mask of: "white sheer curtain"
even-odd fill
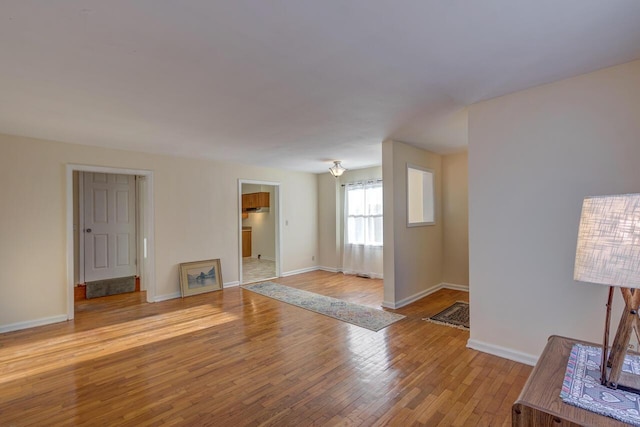
[[[345,185],[344,223],[343,272],[347,274],[361,274],[376,278],[382,278],[383,272],[383,210],[382,181],[377,180],[350,184]]]

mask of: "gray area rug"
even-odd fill
[[[88,299],[131,292],[135,292],[135,276],[129,276],[131,277],[126,277],[94,281],[86,283],[86,298]]]
[[[434,316],[423,319],[434,323],[458,328],[460,329],[469,330],[470,326],[469,313],[469,304],[465,302],[457,302]]]
[[[376,309],[294,288],[289,287],[271,282],[265,282],[256,284],[243,285],[242,288],[289,304],[293,305],[377,332],[393,323],[405,318],[405,316]]]

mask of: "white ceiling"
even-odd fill
[[[56,0],[2,0],[0,7],[0,132],[67,142],[187,156],[194,156],[312,172],[325,172],[335,158],[349,169],[381,164],[381,141],[389,137],[442,153],[458,150],[467,144],[466,107],[474,102],[640,58],[640,1],[636,0],[258,0],[131,0],[87,1]]]

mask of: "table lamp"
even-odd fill
[[[584,198],[578,236],[573,280],[610,286],[606,311],[601,370],[601,383],[610,388],[618,388],[640,393],[640,376],[622,372],[623,364],[633,330],[638,337],[638,309],[640,304],[640,250],[640,194],[609,195]],[[611,349],[609,349],[609,333],[613,292],[613,287],[619,287],[622,293],[625,305]]]

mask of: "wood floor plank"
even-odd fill
[[[532,368],[465,348],[469,332],[423,321],[458,300],[468,301],[467,293],[444,289],[397,311],[407,317],[377,333],[234,287],[211,293],[150,304],[146,303],[144,291],[76,302],[76,320],[0,335],[0,425],[18,426],[115,425],[134,426],[168,426],[219,425],[230,426],[343,425],[347,426],[396,425],[508,425],[511,408]],[[382,281],[319,271],[278,279],[278,283],[380,309],[383,296]]]

